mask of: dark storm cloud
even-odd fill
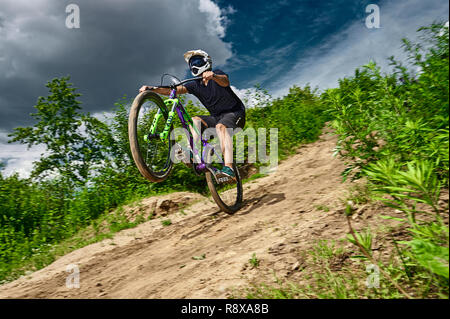
[[[82,95],[81,99],[83,110],[93,112],[110,110],[116,100],[125,94],[133,97],[142,84],[157,84],[161,74],[167,72],[183,77],[187,69],[182,55],[187,49],[202,48],[212,56],[216,64],[223,64],[231,55],[231,46],[222,40],[223,32],[220,22],[225,20],[220,14],[220,9],[209,0],[191,0],[187,1],[169,0],[135,0],[123,1],[115,0],[77,1],[37,0],[32,2],[20,0],[0,0],[0,130],[9,131],[14,127],[30,124],[31,119],[29,114],[33,112],[38,96],[47,96],[46,82],[56,77],[71,75],[71,81]],[[71,3],[76,3],[80,9],[80,29],[68,29],[65,25],[67,14],[64,9]]]

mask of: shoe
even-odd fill
[[[233,169],[227,166],[224,166],[222,170],[220,171],[221,175],[227,176],[228,177],[235,178],[235,174]]]

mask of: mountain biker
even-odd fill
[[[233,159],[233,150],[232,139],[228,129],[244,128],[245,122],[245,106],[239,98],[233,91],[230,86],[230,82],[227,74],[218,69],[212,70],[212,59],[204,50],[191,50],[184,53],[184,58],[194,76],[201,76],[203,79],[188,82],[183,85],[177,86],[177,94],[181,94],[190,93],[197,97],[210,113],[210,115],[204,115],[193,117],[193,121],[199,132],[202,132],[201,128],[215,127],[219,138],[225,164],[219,174],[228,177],[234,178],[235,174],[232,167]],[[165,95],[170,95],[170,89],[143,85],[139,91],[151,90],[157,93]],[[196,142],[199,140],[199,136],[191,126],[191,131]]]

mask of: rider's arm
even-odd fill
[[[226,87],[230,85],[228,77],[224,74],[225,75],[217,74],[213,74],[213,80],[221,86],[224,87]]]
[[[147,90],[151,90],[159,94],[166,95],[170,95],[171,89],[167,88],[163,88],[147,86],[143,86],[140,90],[140,92]],[[183,85],[179,85],[178,87],[177,85],[177,94],[183,94],[188,93],[187,89]]]
[[[185,86],[181,85],[177,86],[177,94],[184,94],[188,93],[187,88]]]
[[[223,87],[228,87],[230,84],[228,77],[228,76],[221,71],[220,70],[216,70],[217,73],[215,73],[211,71],[207,71],[203,72],[202,76],[203,78],[203,82],[206,86],[207,81],[211,80],[212,79],[218,84]]]

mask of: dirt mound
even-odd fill
[[[233,216],[218,211],[217,205],[210,199],[188,193],[180,193],[145,199],[138,207],[130,208],[130,214],[151,213],[170,216],[172,225],[164,226],[158,218],[144,223],[135,228],[122,231],[113,238],[80,249],[60,258],[47,267],[32,274],[0,287],[0,298],[226,298],[232,289],[246,285],[256,278],[271,278],[274,270],[280,278],[295,278],[300,276],[304,261],[301,253],[309,249],[319,239],[337,239],[345,237],[347,230],[346,221],[342,214],[344,205],[340,200],[347,192],[348,182],[342,185],[340,174],[346,165],[332,155],[337,140],[326,129],[317,142],[300,147],[295,155],[280,164],[277,171],[269,176],[255,180],[244,185],[245,206]],[[66,288],[66,266],[76,263],[80,272],[80,288]],[[354,225],[357,229],[373,221],[373,215],[368,209],[355,214]],[[254,253],[261,262],[257,270],[250,266],[249,260]],[[179,203],[191,202],[191,206],[182,208]],[[336,268],[345,261],[344,256],[342,260],[336,260]]]
[[[187,192],[180,192],[176,193],[171,193],[166,195],[150,197],[142,200],[136,205],[129,205],[124,207],[124,213],[132,222],[138,215],[147,218],[151,215],[154,217],[167,216],[167,215],[181,210],[199,201],[205,200],[206,198],[199,194]]]

